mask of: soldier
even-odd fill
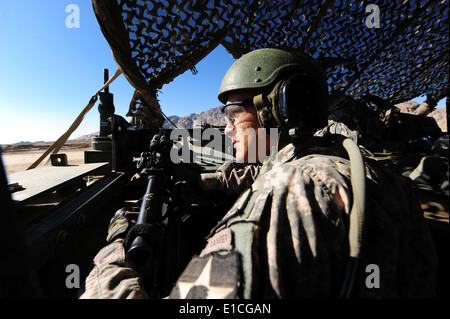
[[[373,163],[363,165],[361,155],[348,139],[313,135],[327,124],[327,100],[328,90],[326,76],[318,63],[306,54],[283,49],[266,48],[253,51],[243,56],[233,64],[224,77],[219,92],[219,100],[225,104],[222,109],[228,120],[226,131],[232,138],[237,160],[247,162],[252,158],[257,162],[263,159],[251,150],[264,149],[269,156],[261,166],[235,167],[228,162],[215,174],[201,177],[209,190],[235,188],[242,193],[227,213],[212,230],[206,246],[199,255],[194,257],[179,278],[171,292],[169,298],[429,298],[437,294],[437,260],[432,240],[421,210],[407,179],[376,167]],[[109,243],[95,258],[95,267],[86,281],[86,290],[81,298],[132,298],[147,297],[137,273],[125,265],[123,244],[117,231],[119,227],[113,221],[110,228]],[[269,133],[270,128],[277,128],[279,133],[275,148]]]

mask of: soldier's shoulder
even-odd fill
[[[270,174],[266,174],[265,179],[268,180],[272,180],[280,186],[283,184],[292,184],[291,182],[295,180],[295,184],[302,183],[310,183],[307,181],[314,181],[329,186],[337,184],[348,183],[350,178],[350,164],[347,159],[335,156],[330,156],[319,154],[312,154],[305,156],[292,158],[291,160],[277,165],[271,170]]]
[[[312,170],[318,172],[322,172],[326,174],[333,174],[336,172],[340,173],[341,175],[350,176],[350,161],[346,158],[340,156],[325,154],[311,154],[296,158],[291,161],[291,165],[304,170]]]

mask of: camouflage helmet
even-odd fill
[[[258,117],[262,127],[272,127],[277,126],[287,133],[293,128],[309,132],[325,126],[327,122],[328,110],[327,99],[328,93],[327,76],[317,61],[305,53],[293,50],[274,48],[263,48],[245,54],[232,65],[226,73],[221,84],[218,95],[218,99],[225,104],[230,92],[240,90],[249,90],[255,92],[254,103],[258,111]],[[256,99],[256,94],[261,94],[266,103],[262,106],[258,106]],[[294,79],[295,85],[288,86],[281,84],[288,79]],[[283,95],[287,91],[291,92],[290,97]],[[287,109],[285,102],[290,102],[291,107]],[[312,96],[306,98],[306,92]],[[293,94],[299,98],[292,98]]]

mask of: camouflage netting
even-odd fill
[[[425,95],[439,99],[448,95],[448,63],[449,51],[448,16],[448,1],[343,1],[327,0],[317,1],[259,0],[233,1],[159,0],[144,1],[132,0],[91,0],[102,31],[111,47],[114,58],[128,80],[139,92],[133,99],[129,115],[139,116],[136,104],[146,105],[146,118],[160,124],[163,120],[156,95],[158,89],[186,70],[194,68],[196,64],[221,43],[236,58],[253,49],[270,46],[285,46],[302,49],[326,64],[330,88],[342,91],[356,99],[370,93],[394,104]],[[368,7],[369,3],[377,5],[379,9],[379,28],[376,27],[375,11]]]

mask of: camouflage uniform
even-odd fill
[[[141,279],[138,273],[134,270],[126,266],[125,259],[125,253],[122,241],[116,241],[104,247],[96,256],[93,261],[94,267],[86,279],[83,293],[79,299],[146,299],[148,296],[141,283]]]
[[[215,173],[205,173],[201,174],[201,189],[207,193],[216,192],[222,192],[228,195],[239,195],[251,185],[259,174],[261,165],[257,164],[251,164],[239,163],[228,161],[223,164]]]
[[[256,180],[239,198],[210,234],[207,245],[200,255],[194,257],[181,275],[169,297],[174,298],[328,298],[337,297],[342,284],[347,263],[349,214],[352,202],[349,162],[342,153],[341,148],[317,147],[306,149],[290,143],[278,153],[278,158],[264,163]],[[366,170],[366,224],[361,258],[355,280],[352,297],[361,298],[407,298],[434,297],[437,285],[437,261],[431,237],[420,208],[406,179],[370,166]],[[120,263],[113,264],[106,258],[103,265],[98,264],[89,277],[85,298],[99,297],[98,286],[110,290],[106,296],[144,297],[145,293],[140,285],[137,275]],[[380,277],[380,288],[368,288],[365,283],[369,274],[365,271],[368,265],[378,265]],[[117,249],[111,251],[111,255],[123,257],[123,251],[118,243]]]

